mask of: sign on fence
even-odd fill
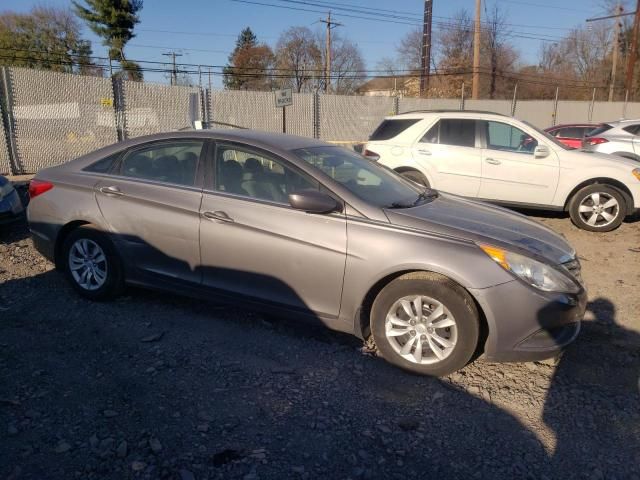
[[[293,95],[291,87],[286,89],[276,90],[275,93],[275,101],[276,107],[282,107],[291,106],[293,103]]]

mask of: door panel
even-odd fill
[[[433,126],[412,149],[414,160],[424,171],[428,172],[433,184],[431,186],[439,190],[469,197],[477,197],[480,188],[481,178],[481,152],[476,143],[476,121],[467,119],[442,119]]]
[[[177,140],[154,142],[132,149],[124,154],[112,176],[101,177],[95,188],[97,202],[113,236],[125,258],[126,267],[134,267],[144,272],[197,283],[201,283],[201,274],[197,267],[200,263],[199,238],[200,208],[202,197],[201,180],[197,179],[200,160],[204,150],[204,142],[200,140]]]
[[[320,215],[309,214],[287,207],[228,195],[205,192],[201,209],[203,214],[200,232],[204,284],[225,291],[290,307],[313,311],[324,316],[337,316],[339,312],[346,256],[346,220],[342,214]],[[204,216],[205,212],[211,212],[208,218]]]
[[[482,180],[479,198],[544,205],[551,204],[556,190],[559,174],[559,162],[557,156],[553,151],[546,158],[534,158],[533,151],[539,142],[523,131],[508,124],[497,122],[486,122],[486,142],[487,148],[482,149]]]

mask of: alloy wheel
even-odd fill
[[[97,243],[92,240],[84,238],[80,238],[73,243],[69,251],[68,261],[71,274],[73,278],[80,287],[86,290],[93,291],[102,287],[105,283],[107,279],[108,266],[106,256],[103,250]]]
[[[605,227],[611,224],[618,217],[620,210],[620,205],[615,197],[605,192],[595,192],[588,195],[582,199],[579,205],[578,210],[580,217],[584,223],[593,227]]]
[[[456,345],[458,337],[458,331],[456,322],[450,311],[440,302],[432,298],[421,295],[414,295],[401,298],[394,303],[387,314],[385,322],[385,335],[395,352],[410,362],[420,364],[434,364],[447,358],[453,351]]]

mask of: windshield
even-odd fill
[[[360,198],[374,205],[385,208],[408,208],[428,200],[432,195],[425,195],[423,188],[403,178],[398,174],[369,160],[354,152],[342,147],[334,146],[322,146],[294,150],[295,154],[306,162],[317,168],[330,177],[344,186]]]
[[[533,129],[555,145],[560,147],[565,150],[574,150],[574,148],[568,146],[562,143],[549,133],[542,130],[537,127],[526,121],[523,121],[524,124]]]

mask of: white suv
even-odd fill
[[[362,154],[398,172],[417,183],[451,193],[517,207],[568,211],[576,226],[589,231],[609,231],[618,227],[626,216],[640,208],[640,163],[625,158],[571,150],[546,133],[529,124],[510,117],[488,112],[460,111],[429,111],[407,113],[386,118],[373,133]]]
[[[589,133],[589,136],[585,137],[582,142],[582,148],[587,151],[617,155],[634,160],[640,160],[640,120],[622,120],[614,122],[603,123]]]

